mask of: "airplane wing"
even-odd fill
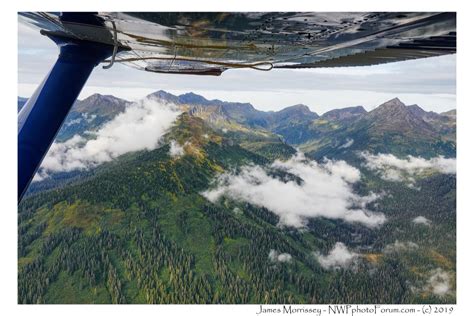
[[[67,13],[22,12],[20,16],[22,21],[41,30],[45,35],[91,41],[115,46],[118,52],[112,57],[114,61],[142,70],[153,72],[210,75],[220,75],[225,69],[246,68],[265,71],[275,68],[306,68],[364,66],[456,53],[456,12],[365,12],[361,13],[317,12],[181,12],[133,12],[121,13],[115,12],[83,13],[83,18],[77,18],[80,13]],[[68,14],[75,17],[69,19]]]

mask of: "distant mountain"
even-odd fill
[[[219,100],[209,100],[199,95],[192,93],[188,93],[176,96],[161,90],[147,96],[148,98],[161,100],[167,102],[171,102],[183,106],[194,115],[201,117],[216,127],[231,129],[235,127],[234,123],[250,128],[256,129],[261,129],[280,134],[284,137],[291,139],[291,136],[286,134],[294,132],[293,128],[295,125],[308,124],[313,120],[319,117],[316,113],[312,112],[306,105],[300,104],[288,107],[276,112],[272,111],[268,112],[256,110],[251,103],[227,102]]]
[[[93,131],[98,129],[105,123],[113,119],[118,114],[124,111],[127,106],[131,104],[131,102],[109,95],[93,94],[85,99],[76,101],[67,117],[56,138],[57,141],[64,141],[77,134],[83,136],[85,131]]]
[[[422,108],[417,105],[412,105],[407,107],[411,113],[422,119],[424,121],[430,124],[431,127],[436,131],[438,135],[442,135],[446,138],[455,141],[456,137],[456,110],[453,110],[439,114],[432,111],[428,112],[423,110]]]
[[[442,116],[446,116],[451,118],[456,119],[457,111],[455,109],[445,112],[441,113]]]
[[[147,98],[169,102],[182,106],[186,109],[196,114],[198,113],[204,117],[205,116],[216,122],[219,119],[224,120],[231,119],[238,123],[240,123],[254,127],[263,127],[267,126],[266,118],[268,117],[268,113],[266,112],[256,110],[250,103],[228,102],[217,100],[209,100],[192,92],[176,96],[161,90],[148,95]]]
[[[200,95],[194,94],[196,93],[188,92],[190,93],[183,94],[178,96],[178,102],[182,104],[190,104],[207,105],[223,103],[222,101],[218,100],[211,101],[207,99]]]
[[[157,91],[152,93],[146,96],[147,100],[148,99],[162,100],[166,102],[171,102],[177,104],[179,104],[180,103],[177,96],[174,95],[163,90],[159,90]]]
[[[387,132],[403,133],[406,136],[428,137],[432,137],[436,135],[435,129],[423,119],[423,115],[417,111],[413,111],[397,98],[395,98],[380,105],[365,116],[361,118],[361,122],[368,122],[368,128],[371,133],[376,133],[381,135]],[[418,107],[418,109],[425,113],[427,113]]]
[[[319,117],[319,115],[311,111],[308,106],[301,104],[291,106],[287,107],[279,111],[271,113],[270,115],[273,125],[279,125],[281,121],[288,122],[297,122],[310,121],[315,119]]]
[[[252,132],[257,131],[274,133],[281,136],[287,143],[298,146],[302,149],[314,153],[316,158],[328,154],[334,149],[348,151],[344,144],[351,143],[350,139],[361,139],[362,143],[352,148],[371,146],[377,151],[386,152],[389,147],[396,144],[401,153],[426,154],[435,154],[439,149],[444,154],[450,156],[454,155],[455,121],[446,116],[432,112],[428,112],[416,105],[406,106],[397,98],[385,102],[372,111],[368,112],[361,106],[357,106],[332,110],[320,116],[312,111],[305,105],[294,105],[278,111],[265,112],[257,110],[249,103],[227,102],[219,100],[208,100],[201,96],[191,93],[175,96],[163,91],[159,91],[152,96],[185,106],[190,113],[203,119],[211,125],[217,128],[238,132],[247,129]],[[414,138],[424,149],[417,149],[400,142],[400,137]]]
[[[371,111],[366,113],[361,109],[355,111],[351,109],[357,115],[341,115],[346,109],[328,112],[312,124],[307,134],[312,136],[303,143],[299,144],[301,149],[312,154],[317,159],[324,157],[338,157],[346,159],[355,159],[355,152],[367,150],[377,153],[393,153],[399,155],[414,155],[428,157],[436,156],[440,154],[450,157],[455,156],[456,149],[455,140],[455,121],[439,114],[432,112],[427,112],[417,106],[407,106],[396,97],[380,105]]]
[[[105,117],[112,117],[125,110],[125,109],[131,102],[115,97],[111,95],[102,95],[97,93],[90,96],[83,100],[78,100],[74,105],[72,109],[75,112],[82,113],[86,113],[90,115],[95,115]]]
[[[377,152],[387,152],[398,148],[400,154],[413,154],[429,156],[439,153],[448,156],[455,156],[456,122],[456,110],[440,114],[425,111],[418,105],[406,105],[397,98],[387,101],[368,113],[361,105],[328,111],[321,116],[311,111],[308,106],[301,104],[290,106],[279,111],[266,112],[255,109],[251,103],[229,102],[218,100],[209,100],[192,92],[179,95],[174,95],[163,90],[159,90],[147,96],[147,98],[176,104],[192,115],[201,118],[214,128],[231,132],[236,139],[249,138],[251,134],[254,140],[251,146],[255,148],[255,142],[258,138],[265,143],[270,139],[276,140],[275,134],[287,143],[295,146],[320,158],[326,155],[350,154],[355,150],[363,150],[368,147]],[[113,96],[95,94],[83,100],[77,100],[57,137],[57,141],[63,141],[77,134],[82,135],[87,130],[97,129],[126,108],[131,102]],[[22,98],[18,98],[19,108],[26,100]],[[409,146],[409,142],[416,142],[420,146]],[[350,151],[347,144],[352,144]]]
[[[341,109],[337,109],[331,110],[323,114],[321,118],[332,121],[336,121],[340,122],[354,120],[367,113],[367,111],[361,106],[355,106],[353,107],[349,107]]]
[[[442,118],[442,115],[434,112],[432,111],[428,112],[423,110],[420,106],[419,106],[415,104],[413,105],[407,106],[407,109],[414,115],[424,120],[425,121],[429,121],[438,120]]]
[[[127,106],[131,104],[131,102],[109,95],[93,94],[85,99],[76,101],[70,111],[56,137],[56,141],[64,141],[77,134],[83,136],[85,131],[92,131],[97,129],[105,123],[111,120],[118,114],[124,111]],[[28,100],[27,98],[18,97],[18,112],[21,110]]]

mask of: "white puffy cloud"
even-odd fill
[[[360,180],[361,175],[359,170],[356,168],[351,166],[344,161],[337,161],[325,159],[324,164],[324,168],[329,171],[331,175],[337,176],[349,183],[354,183]]]
[[[71,120],[67,122],[66,121],[64,125],[67,126],[71,126],[77,124],[78,124],[82,121],[82,117],[79,117],[79,118]]]
[[[353,139],[346,139],[346,142],[340,146],[339,145],[340,150],[341,148],[343,149],[351,147],[353,145],[354,141]]]
[[[243,212],[240,208],[236,207],[232,210],[235,215],[239,215],[243,214]]]
[[[425,286],[424,291],[429,291],[438,296],[443,296],[449,293],[451,289],[450,281],[450,277],[449,273],[445,271],[440,268],[430,271],[430,275],[426,285]]]
[[[325,269],[329,269],[348,268],[351,264],[360,254],[351,251],[341,242],[337,242],[334,246],[332,250],[326,255],[322,255],[319,253],[314,254],[317,260],[321,266]]]
[[[413,223],[418,224],[429,226],[431,225],[431,221],[425,217],[423,216],[416,216],[412,221]]]
[[[360,156],[366,160],[365,166],[369,169],[375,171],[380,175],[382,179],[389,181],[400,182],[405,181],[411,184],[415,182],[414,176],[418,176],[427,170],[431,170],[445,174],[456,174],[456,158],[447,158],[440,156],[430,159],[426,159],[409,155],[406,159],[401,159],[391,154],[382,154],[380,153],[376,155],[366,152],[362,152]]]
[[[131,105],[96,132],[89,132],[93,139],[87,139],[78,135],[62,143],[53,143],[39,170],[39,179],[46,178],[50,172],[70,171],[80,169],[86,169],[111,160],[128,152],[143,150],[151,150],[158,147],[158,141],[171,126],[181,112],[175,106],[146,99]]]
[[[216,203],[223,195],[238,201],[243,201],[266,208],[280,217],[280,225],[292,226],[299,228],[304,226],[308,218],[323,217],[331,219],[341,219],[348,222],[357,222],[370,227],[377,227],[384,223],[386,219],[383,214],[367,210],[366,205],[380,196],[372,193],[367,196],[360,196],[353,192],[351,185],[361,179],[359,170],[342,161],[333,161],[327,160],[320,164],[314,161],[306,160],[301,152],[286,161],[275,161],[269,168],[273,170],[284,171],[300,178],[301,182],[290,179],[283,180],[270,174],[263,167],[252,165],[243,167],[238,174],[229,172],[219,175],[215,182],[216,187],[202,193],[209,201]]]
[[[170,156],[175,158],[183,156],[185,154],[184,147],[180,145],[177,141],[173,140],[170,143],[170,147],[169,154]]]
[[[290,254],[286,253],[279,253],[277,250],[271,249],[269,253],[269,257],[270,261],[275,262],[290,262],[292,258],[292,257]]]
[[[401,242],[397,240],[394,243],[386,245],[384,249],[383,250],[384,253],[392,253],[402,251],[411,251],[415,250],[419,248],[418,244],[415,243],[410,241],[405,242]]]
[[[87,122],[89,123],[93,121],[97,116],[98,115],[92,114],[93,115],[88,115],[88,113],[83,113],[82,115]]]
[[[75,119],[68,121],[63,124],[66,126],[70,126],[81,123],[84,120],[88,122],[86,123],[90,123],[98,116],[94,114],[90,115],[87,113],[82,113],[81,116]]]
[[[32,180],[32,182],[35,182],[42,181],[48,177],[48,175],[43,174],[43,175],[38,172],[34,175],[34,176]]]

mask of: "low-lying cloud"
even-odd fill
[[[94,114],[90,115],[87,113],[82,113],[80,117],[69,121],[64,124],[66,126],[70,126],[74,125],[79,124],[83,121],[87,121],[85,122],[90,123],[98,116]]]
[[[185,154],[184,147],[180,145],[177,141],[173,140],[170,143],[170,147],[169,154],[171,157],[176,158],[183,156]]]
[[[346,139],[346,142],[338,147],[340,149],[345,149],[351,147],[353,145],[354,141],[353,139]]]
[[[322,255],[319,253],[314,254],[317,260],[321,266],[325,269],[331,269],[348,268],[352,263],[360,254],[351,251],[346,247],[344,243],[338,241],[334,246],[332,250],[326,255]]]
[[[440,268],[438,268],[431,271],[429,276],[428,281],[425,287],[425,290],[429,291],[438,296],[443,296],[449,293],[451,289],[450,281],[450,277],[449,273],[445,271]]]
[[[423,174],[423,172],[430,170],[445,174],[456,174],[456,158],[447,158],[440,156],[430,159],[426,159],[419,157],[409,156],[405,159],[401,159],[391,154],[378,154],[376,155],[365,152],[361,153],[361,157],[366,160],[365,167],[378,173],[384,180],[396,182],[407,182],[413,184],[415,181],[415,176],[419,176]]]
[[[335,161],[327,160],[319,165],[316,161],[307,160],[302,153],[298,153],[287,161],[276,161],[268,168],[252,165],[243,167],[239,173],[228,172],[221,175],[215,180],[216,187],[202,193],[208,200],[215,203],[223,196],[239,201],[246,202],[266,208],[280,217],[280,225],[299,228],[304,226],[309,218],[322,217],[330,219],[339,219],[352,223],[356,222],[371,227],[378,227],[387,220],[382,213],[367,210],[367,204],[377,199],[379,195],[372,193],[366,196],[360,196],[352,190],[352,185],[360,180],[360,171],[343,161]],[[292,179],[282,179],[274,175],[271,171],[285,172],[293,175],[302,180]]]
[[[411,241],[401,242],[397,240],[394,243],[386,245],[384,249],[383,250],[384,253],[392,253],[406,251],[413,251],[418,249],[419,248],[418,244],[415,243]]]
[[[65,172],[75,170],[87,169],[112,160],[117,157],[126,153],[145,149],[150,150],[157,148],[160,139],[171,126],[181,112],[175,106],[146,99],[128,106],[124,112],[119,114],[97,131],[87,133],[93,137],[90,139],[77,135],[63,143],[53,143],[38,172],[36,180],[41,180],[53,172]]]
[[[431,220],[423,216],[417,216],[411,221],[415,224],[430,226],[431,224]]]
[[[292,257],[290,254],[286,253],[279,253],[277,250],[271,249],[269,253],[269,257],[270,261],[275,262],[283,262],[283,263],[291,261]]]

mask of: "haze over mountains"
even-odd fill
[[[19,303],[74,303],[434,303],[454,303],[456,298],[456,111],[438,114],[393,98],[368,112],[361,105],[317,114],[301,103],[272,113],[259,111],[250,104],[210,100],[192,93],[177,96],[158,90],[141,102],[133,103],[110,96],[94,95],[75,104],[40,170],[43,178],[35,181],[19,207]]]

